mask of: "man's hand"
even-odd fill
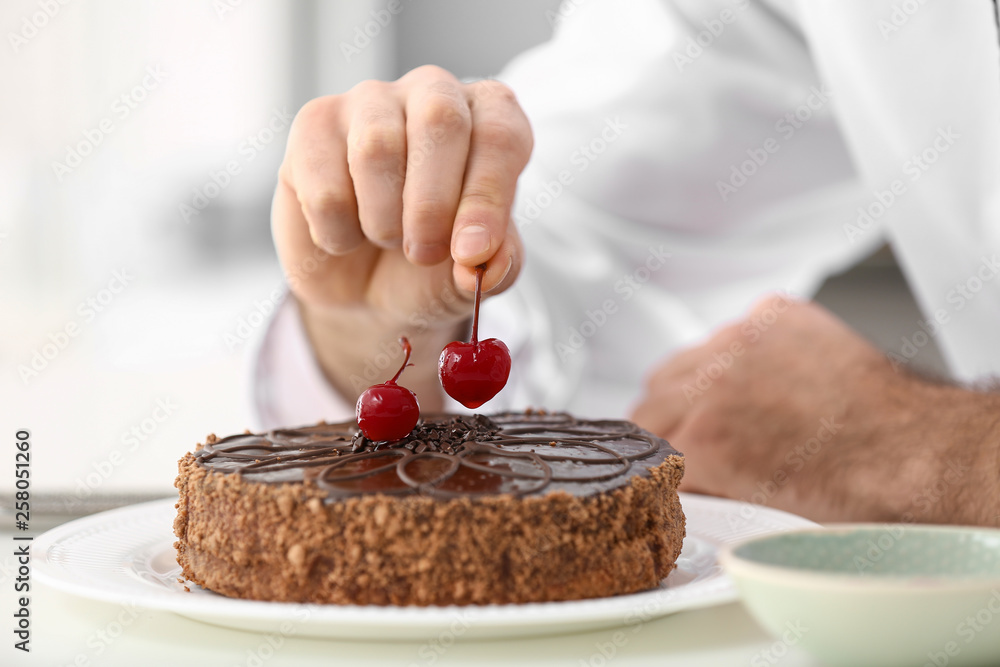
[[[523,253],[510,213],[518,177],[531,152],[532,140],[529,123],[509,89],[494,80],[463,84],[441,68],[426,66],[414,70],[393,83],[366,81],[345,94],[314,99],[300,110],[291,128],[272,208],[272,228],[275,244],[317,356],[328,378],[346,397],[353,398],[368,385],[392,375],[389,364],[376,364],[383,374],[370,378],[373,361],[384,359],[401,333],[413,337],[415,368],[407,372],[406,385],[418,393],[426,409],[435,409],[441,402],[435,363],[442,346],[456,337],[470,313],[477,264],[487,263],[483,291],[500,292],[515,281]]]
[[[883,521],[954,522],[1000,525],[1000,397],[923,380],[893,366],[883,355],[821,307],[775,296],[759,303],[745,320],[721,330],[703,345],[678,354],[654,370],[633,418],[638,424],[670,440],[686,457],[685,489],[773,506],[821,521]]]

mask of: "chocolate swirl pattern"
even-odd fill
[[[418,494],[441,498],[510,494],[517,496],[537,495],[558,490],[580,496],[624,486],[634,474],[642,474],[677,453],[664,441],[624,420],[581,420],[564,413],[525,413],[487,415],[437,415],[424,417],[407,438],[387,443],[372,442],[362,436],[354,422],[275,430],[262,434],[240,434],[208,442],[196,454],[199,464],[212,471],[237,472],[251,481],[273,483],[312,481],[327,492],[330,498],[379,493],[397,495]]]

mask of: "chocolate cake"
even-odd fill
[[[675,566],[686,528],[676,489],[683,474],[683,457],[664,441],[626,421],[577,419],[567,415],[530,412],[467,416],[451,415],[425,416],[407,438],[385,444],[366,440],[353,421],[209,439],[179,461],[176,546],[184,577],[222,595],[247,599],[342,604],[459,605],[583,599],[631,593],[655,587]]]

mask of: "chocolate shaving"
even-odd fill
[[[291,429],[276,429],[264,434],[241,434],[206,443],[196,454],[200,464],[209,470],[235,472],[259,482],[272,483],[312,480],[327,491],[330,498],[373,493],[429,495],[435,497],[473,497],[506,493],[520,496],[544,493],[554,486],[577,495],[622,485],[638,460],[645,471],[676,452],[664,441],[624,420],[581,420],[564,413],[525,413],[486,415],[438,415],[423,417],[408,437],[392,442],[373,442],[362,436],[354,423],[327,424]]]

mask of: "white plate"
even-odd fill
[[[633,626],[673,612],[731,602],[737,597],[733,583],[721,570],[716,558],[719,546],[754,536],[817,525],[805,518],[760,506],[689,494],[679,494],[687,520],[687,535],[677,567],[656,589],[637,594],[581,601],[458,607],[344,606],[251,601],[224,597],[190,584],[190,593],[184,590],[175,556],[172,523],[176,511],[172,500],[159,500],[96,514],[60,526],[35,539],[32,548],[36,579],[58,590],[88,598],[174,612],[200,621],[240,629],[300,636],[360,639],[437,639],[454,641],[456,637],[510,637],[575,632],[618,625]]]

